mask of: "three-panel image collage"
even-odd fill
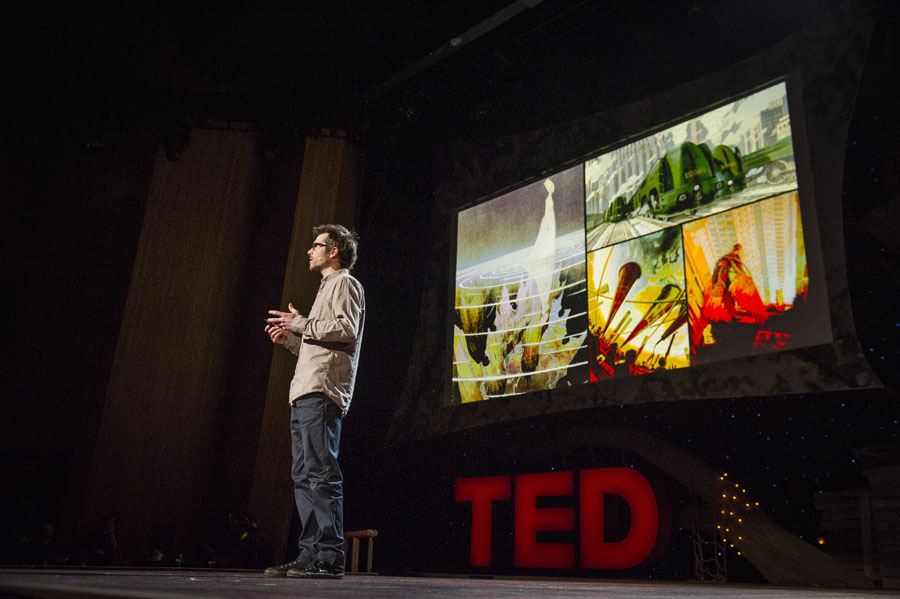
[[[798,177],[786,82],[781,82],[737,99],[458,213],[453,318],[451,403],[465,403],[684,368],[831,341],[828,308],[807,304],[810,285],[824,286],[824,280],[810,281],[804,232],[804,221]]]

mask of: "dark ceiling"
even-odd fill
[[[359,127],[374,107],[452,136],[465,138],[506,135],[522,128],[544,126],[598,112],[701,77],[753,55],[792,34],[839,2],[835,0],[756,0],[698,0],[669,2],[664,0],[488,0],[425,1],[307,0],[257,3],[238,0],[192,3],[165,1],[68,5],[49,1],[31,3],[6,24],[16,59],[8,62],[4,119],[13,123],[73,124],[136,116],[177,119],[212,118],[253,122],[265,127],[307,128],[317,126]]]

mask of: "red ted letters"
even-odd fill
[[[598,569],[626,569],[638,565],[648,557],[656,542],[659,520],[656,498],[647,479],[634,469],[617,467],[583,470],[579,472],[579,562],[581,568]],[[535,539],[538,531],[573,531],[575,527],[575,509],[571,507],[537,508],[537,497],[565,496],[574,494],[574,471],[522,474],[515,477],[514,530],[514,563],[516,567],[533,568],[575,569],[575,546],[570,543],[540,543]],[[493,502],[511,499],[511,477],[505,476],[457,479],[455,499],[472,503],[470,564],[474,566],[491,566],[491,511]],[[609,542],[604,540],[604,499],[605,495],[617,495],[624,499],[631,513],[631,527],[625,538],[619,541]]]

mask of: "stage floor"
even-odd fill
[[[341,580],[270,579],[249,571],[116,570],[0,569],[0,599],[36,598],[41,599],[165,599],[209,597],[225,599],[295,597],[320,599],[359,598],[402,598],[427,597],[431,599],[454,598],[504,599],[521,598],[583,598],[623,599],[659,598],[692,599],[780,599],[817,598],[864,599],[880,597],[900,597],[900,591],[858,590],[788,589],[761,585],[749,586],[692,582],[670,583],[632,581],[539,579],[533,578],[405,577],[350,575]]]

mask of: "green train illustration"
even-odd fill
[[[647,214],[662,218],[692,210],[717,199],[725,197],[745,189],[747,185],[747,173],[759,168],[769,183],[780,183],[794,175],[792,164],[793,150],[790,135],[767,147],[756,151],[744,157],[738,148],[720,144],[711,149],[706,143],[684,142],[677,148],[668,152],[655,163],[635,190],[630,196],[620,195],[613,199],[604,214],[606,222],[619,222],[635,215]]]

